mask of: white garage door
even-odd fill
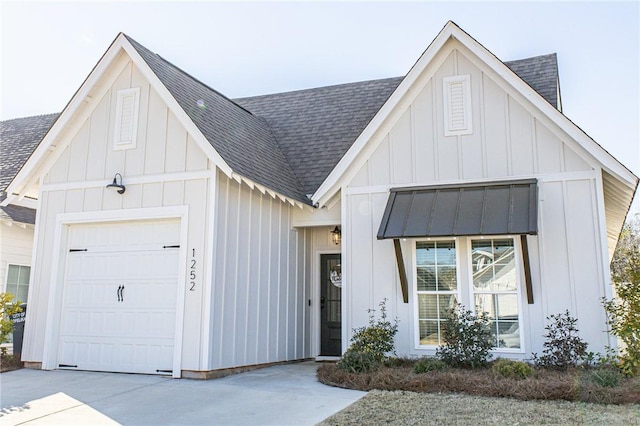
[[[154,221],[76,225],[70,226],[69,233],[57,368],[156,374],[172,374],[175,339],[180,223],[176,220]]]

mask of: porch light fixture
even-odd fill
[[[106,188],[115,188],[119,189],[116,191],[120,194],[124,193],[126,189],[125,185],[123,185],[122,180],[122,176],[119,172],[114,175],[113,182],[111,183],[106,185]],[[118,181],[118,177],[119,179],[119,184]]]
[[[333,231],[331,231],[332,236],[332,240],[335,245],[340,245],[341,243],[341,230],[337,225]]]

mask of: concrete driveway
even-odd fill
[[[24,369],[0,374],[0,425],[89,425],[112,424],[137,425],[211,425],[218,424],[241,425],[313,425],[341,410],[364,396],[365,392],[328,387],[317,382],[315,375],[318,364],[313,361],[269,367],[209,381],[202,381],[143,375],[73,371],[47,371]]]

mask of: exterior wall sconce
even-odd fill
[[[123,185],[122,180],[122,176],[119,172],[114,175],[113,182],[111,183],[106,185],[106,188],[118,188],[117,192],[120,194],[124,193],[126,189],[125,185]],[[118,181],[118,176],[119,178],[119,184]]]
[[[332,240],[335,245],[340,245],[341,243],[341,230],[337,225],[333,231],[331,231],[332,236]]]

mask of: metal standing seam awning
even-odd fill
[[[392,188],[380,226],[377,239],[393,239],[404,301],[408,304],[408,286],[399,238],[466,236],[521,235],[522,250],[528,303],[533,303],[533,298],[527,240],[525,235],[537,235],[537,179],[532,179],[475,183],[456,185],[444,185],[401,188]]]

